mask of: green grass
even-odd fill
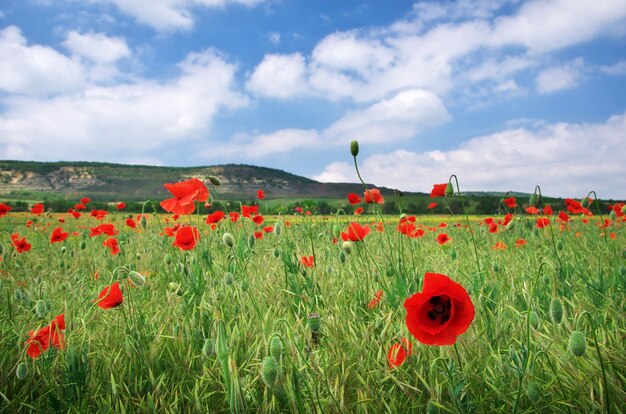
[[[346,256],[340,244],[331,241],[351,221],[370,223],[374,217],[285,216],[268,218],[267,223],[290,221],[281,234],[266,234],[251,247],[250,236],[257,228],[249,219],[235,224],[224,220],[212,232],[199,216],[179,219],[201,229],[201,239],[192,251],[182,252],[172,246],[173,239],[161,236],[164,216],[150,216],[146,230],[132,230],[124,224],[127,214],[111,214],[103,221],[115,223],[122,253],[113,257],[102,244],[105,236],[88,237],[89,228],[101,223],[86,215],[77,220],[66,214],[66,223],[57,223],[58,214],[39,218],[29,229],[24,226],[32,214],[8,214],[0,219],[0,242],[4,246],[0,266],[0,412],[322,412],[426,412],[427,404],[444,412],[561,413],[626,412],[625,294],[626,276],[624,223],[614,223],[607,229],[615,238],[603,238],[593,216],[586,225],[577,216],[564,231],[554,228],[536,229],[534,217],[518,216],[515,227],[490,234],[479,216],[470,217],[478,254],[477,258],[469,233],[463,217],[418,217],[417,222],[433,228],[445,220],[450,226],[427,231],[423,238],[409,239],[396,231],[397,216],[383,216],[387,228],[381,233],[374,230]],[[476,308],[475,320],[454,346],[429,346],[418,343],[406,329],[403,300],[421,290],[424,272],[444,273],[466,288]],[[25,355],[24,343],[30,331],[43,326],[60,313],[66,313],[65,350],[50,349],[34,360]],[[273,335],[281,338],[286,352],[278,358],[277,382],[267,386],[260,371]],[[117,279],[124,286],[124,304],[106,311],[92,302],[103,288]],[[414,352],[399,368],[389,369],[386,356],[391,345],[402,336],[412,340]],[[571,331],[583,330],[588,345],[585,354],[576,358],[567,349]],[[32,251],[17,254],[7,235],[16,231],[32,244]],[[49,244],[50,232],[57,226],[80,233],[58,244]],[[125,269],[148,273],[144,286],[129,287]],[[554,296],[564,304],[562,323],[551,321],[549,308]],[[311,312],[320,313],[321,331],[314,335],[306,323]],[[380,288],[384,291],[382,302],[373,310],[366,306]],[[301,256],[315,255],[315,268],[309,269],[298,264]],[[435,242],[436,233],[447,232],[453,240],[442,247]],[[229,249],[221,240],[225,231],[234,235],[235,246]],[[21,362],[29,368],[25,379],[18,379],[15,371]],[[41,300],[48,304],[45,314],[37,316],[36,303]],[[538,314],[538,324],[528,319],[530,310]],[[506,250],[493,250],[497,241],[506,244]],[[517,239],[526,239],[526,246],[514,248]]]

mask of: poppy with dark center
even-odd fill
[[[121,291],[118,280],[111,285],[106,287],[99,293],[98,298],[95,302],[100,307],[104,309],[109,309],[117,307],[123,303],[123,297]]]
[[[20,253],[26,252],[31,249],[32,245],[28,243],[24,237],[20,239],[20,238],[19,234],[15,233],[11,234],[10,238],[13,245],[19,254]]]
[[[119,202],[118,204],[117,202],[116,209],[118,210],[122,210],[126,208],[126,203],[124,202]]]
[[[370,228],[368,225],[362,226],[358,223],[354,222],[347,227],[347,232],[341,232],[341,236],[342,240],[355,242],[362,241],[370,232]]]
[[[260,199],[264,199],[266,196],[264,190],[261,189],[257,191],[257,198]]]
[[[504,204],[509,208],[515,208],[517,205],[516,200],[514,197],[510,197],[503,200]]]
[[[177,247],[181,250],[184,250],[188,251],[193,249],[200,238],[197,228],[189,226],[186,226],[179,229],[176,233],[175,240],[173,245]]]
[[[69,234],[63,231],[61,227],[57,227],[52,231],[50,242],[51,244],[61,242],[68,238]]]
[[[390,348],[387,354],[387,358],[389,365],[391,369],[401,366],[404,362],[408,356],[413,354],[413,350],[411,342],[406,339],[408,338],[401,338],[399,342],[394,343]]]
[[[307,256],[302,256],[301,258],[301,262],[304,266],[309,268],[313,268],[315,264],[314,261],[314,256],[310,256],[306,257]]]
[[[258,226],[260,226],[264,221],[264,217],[261,215],[257,215],[253,217],[252,216],[252,221]]]
[[[438,244],[442,245],[446,243],[452,239],[445,233],[441,233],[440,235],[439,233],[436,239],[436,240]]]
[[[362,202],[362,200],[357,194],[353,193],[349,193],[347,196],[347,198],[350,204],[353,205],[358,204]]]
[[[96,218],[94,219],[100,220],[104,218],[108,215],[108,212],[104,210],[101,210],[95,209],[91,211],[90,216]]]
[[[444,197],[445,195],[446,188],[448,184],[447,183],[444,183],[440,184],[434,184],[430,194],[430,198],[440,197]]]
[[[182,215],[190,215],[195,209],[195,201],[202,202],[207,202],[209,195],[209,191],[202,181],[196,178],[193,178],[188,180],[173,184],[169,183],[163,185],[167,188],[174,197],[159,202],[163,209],[171,213]]]
[[[39,215],[40,215],[43,213],[44,209],[44,205],[40,203],[37,203],[33,205],[30,210],[32,214]]]
[[[205,223],[208,224],[215,224],[225,218],[225,213],[222,211],[217,210],[213,213],[208,215],[206,220]]]
[[[366,190],[364,193],[364,199],[365,203],[369,204],[374,203],[379,204],[383,204],[384,202],[384,197],[380,194],[380,190],[378,189],[369,189],[371,190]]]
[[[117,239],[110,237],[105,240],[102,244],[105,247],[109,248],[112,255],[117,255],[121,250],[119,247]]]
[[[60,314],[50,324],[36,331],[29,331],[29,337],[26,342],[26,354],[34,359],[40,356],[45,350],[49,349],[50,345],[58,349],[64,349],[64,339],[62,331],[66,328],[64,314]]]
[[[0,203],[0,217],[4,216],[5,215],[12,210],[12,206],[11,208],[9,205],[2,203]]]
[[[409,331],[418,341],[428,345],[453,345],[456,341],[457,337],[467,330],[474,318],[475,314],[474,306],[466,290],[459,284],[453,281],[445,275],[433,273],[425,273],[422,292],[417,293],[406,299],[404,305],[406,312],[406,324]]]
[[[71,211],[72,216],[76,219],[80,218],[82,214],[80,212],[76,211]]]

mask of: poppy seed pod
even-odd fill
[[[60,252],[62,255],[66,253],[67,249],[65,246],[62,246],[60,250]]]
[[[276,358],[272,356],[268,356],[263,359],[261,367],[261,375],[264,382],[268,388],[272,388],[275,386],[278,376],[278,364]]]
[[[226,233],[223,234],[222,239],[223,242],[227,247],[232,248],[233,248],[235,243],[234,238],[232,234],[226,232]]]
[[[315,313],[310,313],[307,318],[307,325],[312,332],[319,332],[319,331],[321,327],[321,319],[319,314],[314,312]]]
[[[339,255],[339,259],[342,264],[346,262],[347,258],[347,256],[345,252],[343,251],[341,251]]]
[[[352,140],[350,146],[350,150],[353,157],[357,157],[359,152],[359,144],[357,140]]]
[[[450,251],[450,256],[452,260],[455,260],[458,256],[457,250],[454,248],[453,247]]]
[[[170,254],[169,253],[164,256],[164,261],[166,265],[170,265],[172,262],[172,258]]]
[[[47,313],[47,305],[45,301],[43,300],[38,300],[36,304],[36,313],[38,317],[43,318]]]
[[[28,367],[26,363],[22,362],[17,366],[16,371],[16,377],[20,380],[21,380],[25,379],[28,374]]]
[[[133,284],[133,285],[138,286],[143,286],[145,283],[145,276],[135,271],[130,271],[128,275],[128,277]]]
[[[492,270],[495,272],[499,272],[500,268],[500,264],[497,262],[493,262],[492,265]]]
[[[269,348],[269,352],[270,356],[274,357],[277,361],[281,361],[284,355],[284,345],[282,340],[279,335],[275,335],[270,339]]]
[[[142,214],[140,220],[140,225],[143,230],[145,230],[147,227],[147,220],[145,216],[145,215]]]
[[[344,241],[342,244],[343,251],[347,254],[350,254],[352,251],[352,243],[349,241]]]
[[[452,198],[454,195],[454,189],[453,185],[451,181],[449,181],[445,189],[445,197],[450,198]]]
[[[83,240],[81,241],[79,246],[81,250],[85,250],[86,248],[86,242]]]
[[[561,301],[557,298],[553,298],[550,304],[550,315],[553,322],[557,324],[560,324],[562,320],[563,314],[563,306]]]
[[[582,356],[586,351],[586,338],[583,332],[577,330],[572,332],[569,339],[568,348],[571,354],[578,357]]]
[[[531,311],[529,315],[529,322],[532,327],[536,329],[537,328],[538,328],[540,321],[539,317],[536,311]]]
[[[528,382],[526,389],[526,394],[531,402],[533,403],[537,403],[540,399],[541,397],[541,393],[539,388],[535,382],[531,380],[531,381]]]
[[[279,248],[277,246],[273,251],[273,255],[277,260],[280,256],[280,252],[281,253]]]
[[[282,221],[278,221],[274,227],[274,233],[278,236],[280,236],[282,234],[283,228],[284,225]]]
[[[585,208],[588,208],[590,204],[590,200],[589,197],[584,197],[581,201],[581,206]]]
[[[221,180],[217,176],[209,175],[208,178],[209,182],[216,187],[221,185]]]

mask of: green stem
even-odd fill
[[[605,368],[597,338],[596,331],[596,327],[593,318],[589,312],[583,311],[579,317],[587,316],[590,324],[595,347],[601,370],[603,383],[605,402],[606,410],[607,414],[611,414],[611,408],[609,396],[608,385]]]
[[[466,208],[465,203],[460,191],[460,187],[458,182],[458,178],[454,174],[450,176],[449,182],[454,178],[456,185],[457,193],[461,202],[466,222],[470,235],[473,246],[476,262],[478,268],[478,272],[481,273],[481,269],[476,240],[475,239],[470,223]]]

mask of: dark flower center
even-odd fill
[[[451,306],[451,300],[446,296],[434,296],[430,298],[429,303],[432,305],[430,310],[427,312],[428,318],[432,321],[438,320],[440,324],[443,324],[450,320]]]

